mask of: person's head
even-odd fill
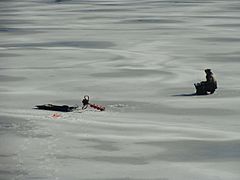
[[[212,69],[205,69],[205,73],[209,75],[212,75],[213,74],[211,70]]]

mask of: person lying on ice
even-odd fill
[[[205,69],[206,77],[206,81],[203,81],[199,83],[196,83],[194,84],[196,88],[196,94],[198,95],[202,95],[213,94],[217,88],[217,82],[213,75],[212,71],[210,70],[212,69]]]

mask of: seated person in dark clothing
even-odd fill
[[[205,69],[206,77],[206,81],[203,81],[199,83],[194,84],[196,88],[196,94],[201,95],[210,94],[208,93],[213,94],[217,88],[217,82],[213,76],[213,74],[211,70],[212,69]]]

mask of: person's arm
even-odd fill
[[[207,75],[206,78],[206,82],[209,83],[213,82],[214,80],[212,76],[211,75]]]

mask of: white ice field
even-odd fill
[[[234,0],[55,0],[0,0],[0,180],[240,180],[240,21],[240,0]],[[91,102],[106,106],[106,112],[97,112],[90,109],[83,112],[72,112],[66,113],[31,109],[36,105],[50,103],[54,104],[81,105],[81,100],[87,93],[91,98]],[[211,68],[217,78],[219,87],[214,95],[204,96],[194,96],[194,83],[205,79],[204,68]],[[53,113],[58,113],[61,117],[53,118]]]

